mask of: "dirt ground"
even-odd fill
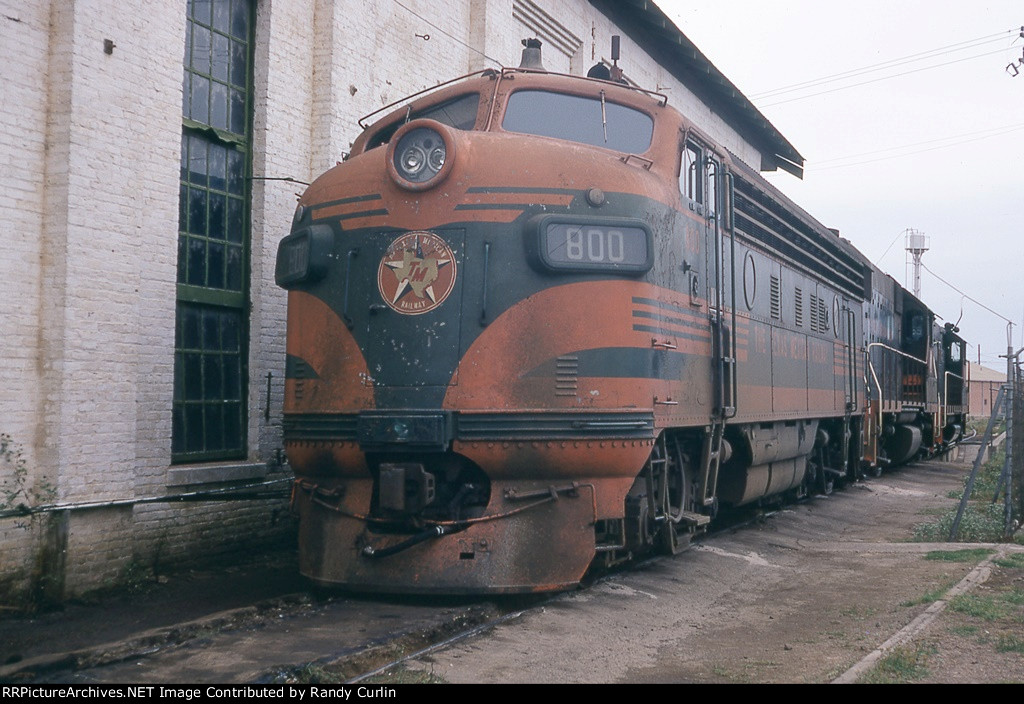
[[[0,618],[0,666],[13,665],[51,652],[70,652],[102,644],[119,642],[138,634],[262,603],[268,603],[285,595],[300,595],[309,587],[300,575],[294,549],[264,554],[254,559],[230,566],[181,571],[162,577],[159,582],[141,581],[116,591],[69,602],[56,609],[25,615],[10,610]]]
[[[966,598],[954,603],[922,637],[898,655],[919,663],[919,681],[926,683],[996,682],[1024,682],[1024,587],[1024,561],[1017,552],[1017,558],[1009,560],[1003,568],[997,565],[991,578]]]
[[[752,524],[711,535],[680,556],[656,559],[609,576],[585,590],[564,594],[480,633],[411,660],[375,679],[379,682],[519,683],[829,682],[845,676],[852,682],[1024,682],[1024,554],[1019,546],[911,543],[912,528],[952,505],[949,493],[960,488],[967,464],[929,462],[893,472],[838,493],[764,514]],[[62,612],[0,619],[0,681],[107,683],[295,681],[298,672],[307,681],[339,682],[507,612],[510,607],[483,600],[354,599],[312,594],[298,575],[292,552],[241,566],[173,575],[140,591],[69,605]],[[56,669],[53,663],[90,663],[90,657],[107,665]],[[957,597],[953,593],[968,575],[973,588]]]
[[[650,562],[639,569],[613,576],[585,592],[573,593],[473,641],[464,642],[409,663],[405,667],[447,682],[706,683],[820,683],[835,680],[928,610],[986,556],[969,552],[970,561],[952,561],[977,545],[909,543],[912,528],[951,503],[946,493],[958,487],[965,468],[959,463],[925,463],[765,517],[758,525],[713,537],[680,556]],[[850,681],[907,682],[1023,682],[1024,561],[1017,557],[1005,567],[993,565],[993,576],[970,594],[1002,605],[1001,618],[990,620],[948,608],[906,644],[888,649],[875,665]],[[948,559],[934,559],[937,549],[954,552]]]

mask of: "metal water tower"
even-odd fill
[[[913,284],[912,289],[914,296],[920,299],[921,295],[921,275],[922,257],[924,253],[930,249],[930,238],[926,236],[921,232],[912,228],[906,229],[905,248],[912,258],[913,268]]]

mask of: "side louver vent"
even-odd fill
[[[779,277],[773,276],[770,277],[770,313],[772,318],[777,320],[781,319],[781,283]]]

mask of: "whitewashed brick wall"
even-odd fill
[[[50,14],[48,3],[23,4],[7,0],[0,0],[0,58],[4,65],[3,98],[0,102],[0,264],[0,347],[0,433],[8,434],[22,453],[31,472],[30,485],[41,475],[39,421],[42,408],[41,380],[43,343],[38,332],[43,283],[41,272],[47,127],[46,120]],[[25,584],[33,555],[34,533],[13,520],[0,521],[0,578],[0,595],[5,588],[20,588]],[[0,457],[0,483],[13,488],[13,465]]]
[[[317,0],[313,93],[313,158],[310,175],[315,177],[337,162],[359,133],[358,118],[405,96],[472,71],[488,67],[519,66],[523,39],[538,35],[534,30],[513,16],[514,0],[403,0],[402,4],[385,2],[351,4],[333,0]],[[551,71],[583,75],[598,61],[610,62],[611,36],[618,33],[622,38],[620,65],[628,77],[642,88],[661,91],[668,96],[669,104],[700,125],[708,135],[756,168],[760,163],[760,154],[723,120],[586,0],[537,0],[532,4],[582,42],[577,52],[570,58],[548,43],[543,46],[543,65]],[[415,36],[430,35],[429,41]]]

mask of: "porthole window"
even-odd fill
[[[756,299],[756,267],[755,262],[750,252],[747,252],[744,259],[743,278],[743,285],[744,299],[748,310],[752,310]]]

